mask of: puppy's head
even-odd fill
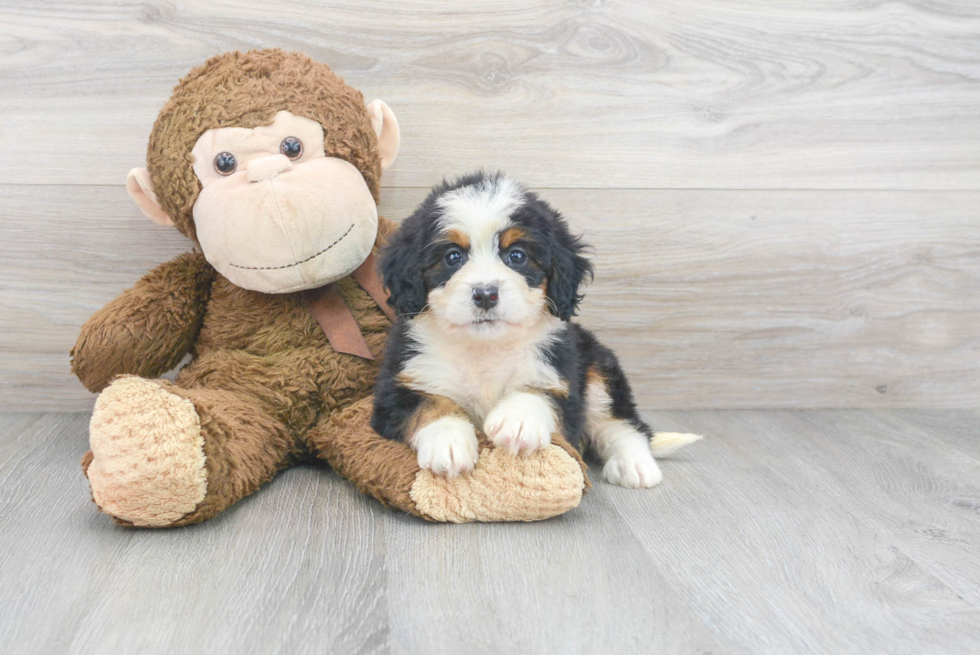
[[[411,318],[427,312],[446,328],[462,330],[475,337],[500,337],[535,324],[549,313],[566,321],[575,313],[582,296],[578,291],[585,278],[591,275],[592,266],[581,252],[587,247],[571,234],[563,218],[555,209],[504,175],[479,172],[439,185],[401,226],[380,256],[380,272],[390,293],[389,302],[399,315]]]

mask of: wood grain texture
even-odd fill
[[[980,7],[974,3],[926,0],[897,3],[702,0],[564,2],[511,0],[464,3],[271,0],[258,4],[233,0],[218,3],[109,0],[0,3],[0,180],[9,183],[66,184],[115,184],[143,160],[149,128],[176,81],[192,67],[221,51],[275,46],[303,51],[331,65],[369,97],[383,97],[400,118],[404,137],[401,157],[384,182],[390,186],[429,186],[443,176],[484,165],[502,167],[534,186],[626,188],[778,188],[977,189],[980,182]]]
[[[191,528],[152,531],[121,528],[95,511],[77,461],[86,441],[87,414],[0,414],[0,642],[7,653],[336,653],[652,653],[964,653],[980,651],[980,516],[968,500],[980,497],[980,458],[943,445],[980,432],[980,413],[965,411],[795,411],[655,412],[646,416],[657,428],[701,431],[708,437],[662,465],[665,482],[650,491],[626,490],[599,482],[576,510],[555,520],[525,525],[434,525],[382,508],[323,467],[294,468],[219,518]]]
[[[980,564],[980,517],[971,509],[952,505],[952,500],[977,491],[979,460],[967,459],[950,468],[954,457],[942,450],[923,448],[919,429],[895,429],[891,412],[752,412],[655,413],[646,417],[658,429],[695,430],[710,436],[702,448],[684,455],[683,472],[664,467],[672,487],[655,501],[604,485],[624,522],[688,603],[696,603],[709,623],[738,641],[753,643],[755,652],[944,653],[971,652],[980,646],[976,569]],[[976,412],[952,417],[980,431]],[[935,424],[943,425],[951,413],[931,412]]]
[[[543,530],[523,524],[427,525],[407,517],[390,526],[388,555],[390,607],[398,607],[390,613],[392,653],[663,653],[687,653],[736,652],[737,644],[710,629],[697,607],[680,599],[604,497],[590,492],[580,509],[546,523]]]
[[[183,530],[144,532],[119,529],[94,509],[78,460],[87,443],[87,415],[8,417],[0,435],[0,542],[0,633],[6,653],[155,653],[159,652],[262,653],[325,652],[336,653],[387,653],[387,614],[382,531],[373,512],[378,509],[338,478],[314,467],[291,469],[260,495],[245,501],[212,523]]]
[[[274,47],[301,50],[333,66],[369,98],[382,97],[396,110],[403,132],[401,156],[386,176],[382,213],[402,218],[435,181],[482,166],[501,169],[542,191],[597,245],[598,276],[580,318],[621,354],[645,409],[765,407],[976,407],[980,401],[980,117],[980,5],[939,0],[871,4],[857,0],[811,3],[708,0],[697,2],[490,0],[468,4],[283,0],[211,3],[114,0],[0,3],[0,409],[86,410],[94,401],[68,374],[67,353],[83,320],[148,269],[188,247],[180,235],[147,225],[130,205],[121,186],[128,168],[142,164],[150,126],[176,80],[208,56],[235,48]]]
[[[975,218],[980,192],[823,192],[540,190],[595,247],[596,279],[588,291],[579,319],[619,353],[644,409],[763,407],[976,407],[980,399],[980,221]],[[69,373],[69,352],[83,320],[151,268],[188,248],[190,243],[174,231],[154,226],[138,214],[121,187],[38,187],[13,185],[0,193],[0,385],[0,408],[65,411],[90,409],[93,399]],[[426,193],[426,189],[385,189],[381,209],[386,216],[402,219]]]

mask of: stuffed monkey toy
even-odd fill
[[[400,137],[394,113],[379,99],[365,106],[363,96],[325,66],[295,52],[262,50],[217,55],[182,79],[158,116],[149,140],[146,168],[130,171],[126,188],[142,212],[158,224],[174,227],[200,247],[156,268],[86,321],[72,353],[72,371],[90,391],[99,392],[90,424],[90,448],[81,461],[97,507],[120,523],[146,527],[180,526],[209,519],[260,487],[282,469],[307,458],[321,457],[359,489],[388,505],[431,521],[542,520],[576,507],[589,484],[581,458],[559,434],[550,448],[523,459],[496,450],[484,439],[476,470],[452,480],[421,470],[408,444],[386,440],[371,430],[372,390],[392,314],[375,268],[375,251],[394,227],[377,213],[381,173],[397,155]],[[191,358],[172,382],[156,378],[178,365],[189,352]]]

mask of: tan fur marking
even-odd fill
[[[555,397],[560,398],[567,398],[569,394],[569,388],[566,382],[560,389],[556,389],[550,390],[550,394]]]
[[[426,395],[416,411],[407,422],[405,437],[409,438],[425,426],[447,416],[455,416],[463,418],[468,418],[465,412],[453,401],[442,396],[432,395]]]
[[[561,387],[552,387],[545,390],[530,388],[526,388],[522,391],[539,395],[550,401],[554,398],[567,398],[569,394],[569,388],[567,382],[561,379]]]
[[[522,228],[516,227],[511,227],[506,230],[500,235],[499,242],[501,248],[507,248],[519,240],[525,237],[526,233]]]
[[[606,386],[606,379],[598,370],[595,366],[589,368],[586,374],[586,380],[587,386],[594,384],[600,384],[605,390]]]
[[[446,232],[445,236],[447,240],[465,249],[469,249],[470,245],[470,241],[468,236],[460,230],[453,229]]]

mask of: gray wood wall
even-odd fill
[[[482,167],[502,168],[553,201],[596,247],[597,275],[580,318],[619,352],[633,378],[641,408],[832,407],[977,407],[980,394],[980,3],[934,0],[882,3],[851,0],[817,3],[742,0],[633,2],[502,0],[487,2],[190,2],[80,1],[0,3],[0,410],[85,410],[94,400],[68,373],[68,352],[84,319],[149,268],[190,247],[178,233],[151,225],[130,203],[123,186],[127,169],[142,164],[150,126],[172,87],[190,68],[219,51],[274,46],[299,50],[331,65],[369,98],[383,97],[398,115],[403,133],[401,157],[385,178],[382,212],[400,220],[441,177]]]

